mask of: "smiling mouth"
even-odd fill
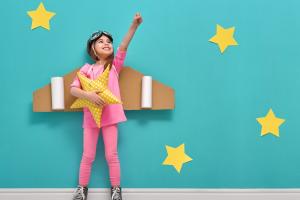
[[[110,50],[110,48],[108,47],[104,47],[103,50]]]

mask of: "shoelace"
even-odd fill
[[[85,199],[84,188],[84,187],[79,186],[76,191],[76,195],[75,198],[80,200],[83,199],[84,200]]]
[[[112,199],[113,200],[120,200],[121,199],[120,196],[119,191],[120,193],[120,188],[118,187],[111,189],[113,190]]]

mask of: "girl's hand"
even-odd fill
[[[137,26],[139,26],[142,22],[143,20],[141,15],[139,14],[141,13],[136,13],[133,20],[133,24]]]
[[[105,105],[105,101],[97,94],[100,92],[96,91],[88,91],[90,92],[86,92],[86,96],[87,100],[92,101],[90,102],[94,103],[99,106],[103,106]]]

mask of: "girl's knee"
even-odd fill
[[[95,159],[95,155],[89,155],[83,154],[82,158],[82,162],[85,163],[92,164],[93,163]]]
[[[108,163],[114,163],[119,162],[118,154],[115,150],[115,152],[106,153],[105,156]]]

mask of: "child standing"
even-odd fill
[[[142,22],[142,17],[138,12],[134,17],[133,21],[127,33],[118,48],[115,57],[112,43],[114,42],[111,34],[105,31],[98,31],[92,34],[87,43],[87,52],[95,62],[93,65],[85,64],[80,70],[81,73],[88,78],[94,80],[108,67],[110,67],[108,87],[113,94],[121,100],[119,88],[118,77],[124,62],[128,46],[138,27]],[[111,200],[122,200],[120,181],[120,165],[117,148],[118,130],[118,123],[127,121],[122,104],[115,104],[105,105],[105,103],[97,93],[97,91],[88,92],[83,90],[77,75],[71,85],[70,91],[73,96],[86,99],[100,106],[104,106],[103,109],[101,123],[102,132],[105,149],[105,156],[109,169],[109,174],[111,185]],[[84,115],[83,120],[83,151],[79,173],[79,184],[73,196],[73,200],[86,200],[88,193],[88,185],[90,177],[92,165],[95,158],[96,150],[100,128],[98,128],[93,118],[91,113],[87,108],[83,108]]]

